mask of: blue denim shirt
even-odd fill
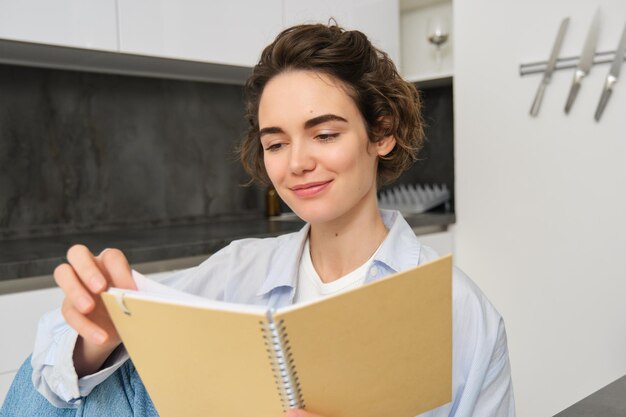
[[[513,393],[505,329],[501,316],[471,280],[456,267],[453,273],[453,355],[452,402],[423,414],[422,417],[436,417],[449,416],[506,417],[515,415]],[[280,307],[293,304],[300,257],[310,228],[307,224],[298,232],[271,238],[237,240],[213,255],[199,266],[174,273],[162,281],[167,285],[191,293],[214,299],[240,303]],[[41,318],[32,360],[33,381],[38,390],[53,404],[59,407],[73,407],[96,386],[117,370],[129,358],[122,346],[113,353],[102,370],[95,374],[78,379],[72,363],[72,354],[77,335],[63,320],[58,309]],[[366,283],[436,258],[437,254],[431,249],[420,244],[412,229],[398,212],[382,210],[381,215],[389,232],[376,254],[367,272]]]

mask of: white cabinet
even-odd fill
[[[0,0],[0,39],[30,42],[99,50],[116,51],[117,45],[116,0],[108,0]]]
[[[257,61],[263,47],[272,41],[282,28],[282,0],[267,0],[260,2],[253,0],[236,0],[213,2],[165,0],[118,0],[119,10],[119,22],[120,52],[195,61],[242,66],[253,66]]]
[[[17,370],[22,363],[32,351],[38,322],[43,314],[60,306],[63,298],[62,292],[58,287],[12,294],[0,295],[0,404],[3,399]]]
[[[355,0],[310,2],[299,0],[235,0],[214,2],[195,0],[60,0],[52,2],[47,0],[0,0],[0,62],[16,63],[27,65],[178,78],[242,83],[247,74],[246,68],[256,64],[263,48],[268,44],[286,27],[305,22],[327,22],[333,17],[342,26],[363,31],[379,47],[388,53],[399,67],[400,48],[399,0],[370,0],[366,2]],[[69,47],[56,48],[48,45]]]
[[[0,374],[0,405],[3,403],[7,393],[15,376],[17,372],[11,371],[13,372],[1,373]]]
[[[152,0],[119,0],[119,18],[120,52],[231,65],[254,66],[262,50],[284,28],[295,24],[309,22],[327,22],[333,16],[341,26],[362,30],[379,46],[397,60],[399,53],[399,8],[397,0],[382,0],[363,2],[354,0],[338,2],[324,0],[320,2],[293,0],[268,0],[261,2],[250,0],[234,0],[227,2],[210,2],[163,0],[156,2]]]
[[[321,0],[313,2],[304,0],[284,0],[284,22],[286,27],[302,23],[328,23],[330,18],[334,18],[339,25],[348,29],[356,29],[365,33],[375,45],[389,54],[398,66],[400,57],[399,44],[399,4],[397,0],[372,0],[368,1],[350,0],[339,1],[335,0]]]
[[[60,306],[63,298],[62,291],[57,287],[11,294],[0,295],[0,335],[2,335],[2,341],[0,345],[0,374],[17,370],[19,366],[32,350],[38,321],[43,314]]]
[[[402,64],[401,69],[402,75],[409,80],[417,82],[425,82],[438,79],[452,77],[453,73],[453,25],[452,0],[419,0],[417,1],[404,1],[400,19],[401,47]],[[436,33],[447,34],[447,40],[437,48],[428,38]]]

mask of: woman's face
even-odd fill
[[[373,144],[368,139],[365,122],[355,103],[338,81],[331,77],[310,71],[293,70],[282,73],[270,80],[265,87],[260,101],[259,112],[260,139],[264,150],[264,161],[268,176],[281,198],[300,218],[313,224],[332,221],[353,214],[362,209],[376,210],[376,183],[377,157],[388,153],[396,142],[391,136]]]

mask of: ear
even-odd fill
[[[381,138],[376,142],[374,144],[378,156],[383,157],[389,154],[394,148],[396,144],[396,139],[394,135],[390,135]]]
[[[383,157],[390,153],[396,145],[396,139],[394,135],[382,136],[378,141],[374,143],[376,150],[377,155]],[[383,116],[378,119],[378,128],[380,131],[384,131],[391,126],[391,120],[392,120],[390,116]]]

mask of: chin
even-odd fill
[[[315,207],[315,204],[308,207],[291,207],[294,212],[299,218],[308,223],[313,224],[318,224],[330,222],[340,217],[344,213],[336,207],[331,208],[330,209],[326,203],[323,207]]]
[[[308,223],[319,223],[320,221],[324,221],[325,216],[320,216],[320,213],[313,212],[310,210],[304,210],[292,209],[295,214],[302,220]]]

